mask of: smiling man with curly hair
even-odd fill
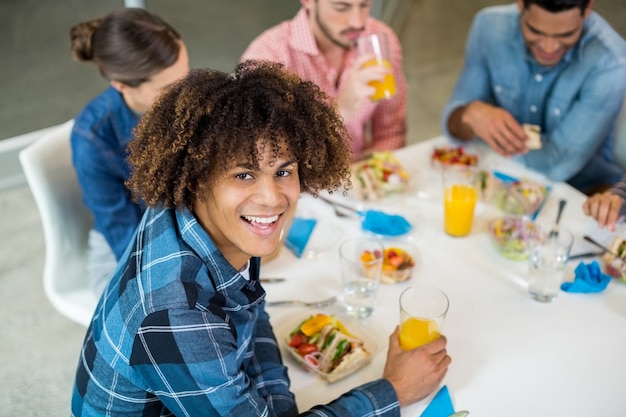
[[[259,283],[260,257],[273,253],[279,244],[281,232],[294,212],[301,190],[316,194],[321,190],[340,191],[349,188],[350,141],[342,121],[328,97],[315,86],[283,71],[277,64],[249,62],[241,64],[232,75],[210,70],[195,70],[165,93],[139,123],[130,147],[129,161],[134,170],[127,186],[149,206],[96,310],[81,351],[72,400],[72,415],[102,416],[107,415],[290,416],[298,413],[265,306],[265,292]],[[383,377],[356,388],[329,405],[318,407],[327,415],[399,415],[399,406],[421,399],[437,387],[450,361],[445,351],[445,337],[416,351],[402,352],[394,332]]]

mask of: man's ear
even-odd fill
[[[126,92],[124,91],[129,88],[129,86],[121,82],[117,81],[111,81],[110,84],[113,88],[115,88],[118,92],[122,93]]]
[[[583,18],[586,19],[588,18],[592,11],[592,10],[594,3],[595,0],[589,0],[589,2],[584,12],[583,13]]]

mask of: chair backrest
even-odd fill
[[[615,161],[626,171],[626,97],[616,123],[614,143],[614,151]]]
[[[91,214],[82,201],[82,195],[71,159],[70,135],[74,120],[70,120],[49,132],[21,151],[19,157],[25,176],[39,211],[42,223],[46,250],[43,278],[45,293],[54,308],[69,319],[86,326],[90,323],[97,301],[89,283],[86,272],[86,258],[88,234],[93,222]]]

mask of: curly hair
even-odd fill
[[[287,155],[297,161],[301,190],[316,195],[323,188],[333,193],[343,186],[344,192],[351,187],[349,165],[351,157],[350,139],[344,124],[331,99],[314,84],[285,71],[280,64],[258,61],[247,61],[238,65],[233,74],[208,69],[194,70],[160,96],[150,111],[145,114],[134,131],[135,136],[129,146],[129,157],[132,173],[127,185],[135,197],[151,207],[192,208],[193,202],[205,185],[212,183],[243,157],[253,166],[258,168],[263,150],[270,149],[272,156],[271,164],[279,157]]]

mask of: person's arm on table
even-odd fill
[[[610,190],[602,193],[595,194],[587,199],[583,205],[583,210],[585,214],[592,217],[597,221],[600,228],[607,227],[610,231],[615,231],[618,219],[626,214],[626,204],[624,204],[626,199],[626,175]]]
[[[285,383],[283,366],[273,366],[271,372],[265,372],[263,380],[265,387],[261,389],[255,384],[249,384],[245,371],[236,368],[234,357],[237,353],[236,343],[228,325],[210,313],[193,310],[172,310],[150,314],[140,327],[131,359],[135,370],[169,410],[176,415],[205,413],[209,411],[222,416],[240,415],[254,416],[266,413],[263,391],[275,391],[269,398],[271,402],[270,415],[296,415],[295,402]],[[329,404],[317,406],[301,415],[317,415],[322,412],[335,416],[385,415],[399,416],[399,406],[405,406],[424,398],[437,387],[445,375],[450,361],[445,349],[446,341],[444,337],[412,351],[403,351],[399,345],[397,329],[390,337],[390,345],[383,378],[360,386],[346,393]]]
[[[442,116],[442,131],[449,137],[464,141],[469,141],[476,137],[485,141],[493,150],[502,155],[509,156],[526,152],[525,142],[527,138],[521,126],[507,110],[492,105],[493,99],[489,82],[489,71],[482,57],[485,40],[481,38],[480,23],[480,16],[476,17],[471,27],[466,45],[465,58],[465,63],[456,85],[452,96],[445,107]]]
[[[535,152],[530,152],[520,157],[523,162],[527,167],[543,173],[553,181],[566,181],[578,173],[590,160],[598,152],[613,125],[622,105],[626,88],[626,67],[620,66],[603,71],[599,71],[590,77],[579,93],[579,98],[562,118],[558,125],[547,135],[542,134],[542,150]]]
[[[523,129],[510,113],[503,109],[481,101],[477,100],[455,109],[448,120],[448,127],[451,135],[458,139],[468,141],[475,137],[481,138],[497,153],[504,156],[510,156],[528,152],[525,143],[527,136]]]
[[[285,366],[274,366],[264,372],[264,383],[267,390],[284,393],[284,395],[271,395],[271,409],[267,404],[260,390],[252,383],[245,371],[237,365],[238,346],[229,324],[209,311],[187,310],[178,309],[152,313],[143,322],[137,333],[130,362],[134,370],[151,390],[174,415],[214,415],[227,416],[296,415],[297,411],[293,395],[289,393],[285,379],[286,371]]]
[[[404,351],[399,344],[399,330],[397,327],[389,339],[389,348],[383,376],[393,385],[401,407],[406,406],[425,398],[437,388],[443,379],[451,362],[446,350],[447,339],[443,335],[435,341],[409,351]]]

